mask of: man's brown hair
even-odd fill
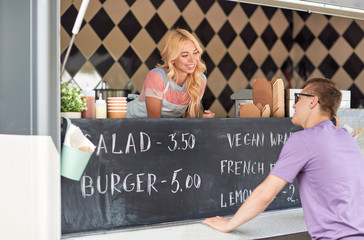
[[[333,118],[340,105],[342,96],[341,92],[336,84],[330,80],[325,78],[313,78],[306,81],[305,86],[310,93],[314,95],[318,96],[320,103],[320,109],[328,114],[330,118]]]

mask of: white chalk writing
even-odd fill
[[[221,175],[226,174],[242,175],[244,176],[252,174],[255,175],[255,174],[259,174],[263,175],[264,173],[264,163],[262,162],[250,161],[241,161],[225,160],[221,160],[220,163]]]
[[[243,146],[262,147],[264,146],[264,140],[265,138],[263,133],[245,133],[247,134],[238,133],[230,134],[232,133],[227,133],[227,137],[230,148]]]

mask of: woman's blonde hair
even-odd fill
[[[163,68],[167,73],[167,78],[171,86],[175,86],[171,79],[177,80],[177,73],[172,61],[178,58],[181,52],[183,44],[185,40],[191,40],[195,45],[200,55],[199,60],[193,73],[188,75],[186,81],[186,93],[184,97],[190,96],[188,111],[188,115],[192,117],[198,117],[198,113],[200,108],[200,99],[202,92],[202,73],[206,71],[206,67],[201,58],[203,51],[200,44],[194,36],[188,31],[183,29],[177,28],[178,29],[173,29],[168,32],[165,38],[165,45],[161,53],[163,64],[158,64],[157,67]]]

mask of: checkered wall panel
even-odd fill
[[[307,78],[320,76],[327,77],[338,83],[341,89],[350,89],[352,93],[352,107],[358,107],[363,100],[364,84],[363,62],[364,58],[364,45],[363,36],[364,22],[354,20],[253,5],[228,1],[198,0],[92,0],[87,9],[82,27],[76,38],[62,78],[65,80],[74,79],[82,88],[95,87],[100,80],[106,80],[110,88],[123,88],[131,81],[137,89],[141,89],[147,72],[160,61],[160,55],[164,34],[171,28],[180,27],[188,29],[200,40],[205,49],[203,58],[207,66],[208,85],[203,100],[203,105],[216,113],[218,117],[234,117],[234,105],[229,96],[240,89],[251,88],[254,78],[263,77],[270,79],[274,76],[284,78],[286,87],[301,88]],[[62,62],[70,40],[72,28],[82,0],[61,0],[61,52]]]

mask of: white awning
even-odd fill
[[[328,15],[343,17],[358,19],[364,20],[364,1],[360,0],[305,0],[232,0],[237,2],[257,4],[259,5],[277,7],[289,9],[293,10],[304,11],[311,13],[318,13]]]

